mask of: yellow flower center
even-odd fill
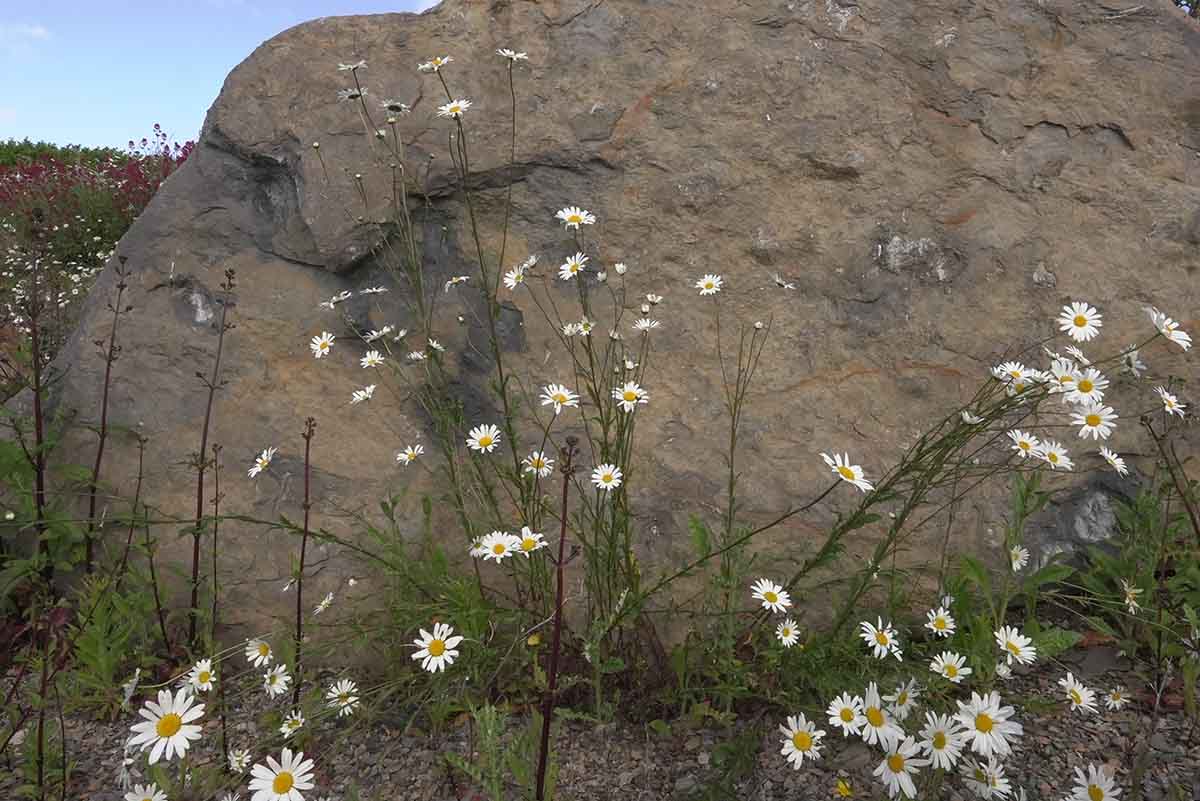
[[[506,550],[505,544],[499,543],[495,543],[492,548],[492,552],[497,555],[502,555]]]
[[[876,707],[868,707],[865,713],[868,721],[872,727],[879,728],[884,726],[886,722],[886,718],[880,708]]]
[[[1073,320],[1074,325],[1077,327],[1085,327],[1088,321],[1086,317],[1082,315],[1076,315]]]
[[[958,670],[956,666],[952,664],[945,664],[945,673],[946,677],[951,678],[955,678],[958,674]]]
[[[521,545],[523,551],[531,551],[537,548],[537,542],[532,538],[524,538]]]
[[[792,738],[792,744],[798,751],[805,752],[809,751],[813,744],[813,738],[807,731],[796,731]]]
[[[292,773],[285,771],[277,774],[272,783],[272,791],[278,795],[283,795],[287,793],[291,790],[295,783]]]
[[[888,646],[890,641],[886,634],[882,631],[877,631],[874,637],[875,641],[882,646]]]
[[[769,603],[773,604],[778,602],[778,596],[775,592],[771,591],[766,591],[763,595],[764,599]]]
[[[983,733],[990,733],[994,727],[994,723],[991,717],[984,713],[978,713],[974,722],[977,730]]]
[[[265,643],[260,643],[257,648],[258,655],[261,657],[266,657],[270,655],[270,648],[269,644]]]
[[[1081,393],[1091,393],[1095,387],[1094,382],[1086,378],[1081,378],[1078,383],[1078,391]]]
[[[848,707],[843,707],[839,713],[840,719],[844,722],[849,723],[854,720],[854,713],[852,709]]]
[[[553,398],[554,401],[561,404],[566,403],[568,399],[566,395],[560,392],[554,395]]]
[[[1101,423],[1101,416],[1094,414],[1089,414],[1085,416],[1085,421],[1086,425],[1092,427],[1098,427]]]
[[[947,739],[945,733],[940,730],[933,735],[932,744],[935,750],[941,750],[945,748],[947,743]]]
[[[908,703],[908,695],[906,691],[900,693],[896,700],[897,705],[902,707]]]
[[[1023,440],[1018,443],[1018,445],[1022,450],[1027,451],[1031,450],[1031,443],[1027,441]]]
[[[905,760],[903,756],[897,753],[898,754],[893,754],[887,758],[887,763],[889,770],[893,773],[898,774],[904,772]]]
[[[438,657],[443,655],[446,649],[444,641],[440,639],[434,639],[428,644],[427,648],[431,656]]]
[[[1057,464],[1059,460],[1057,452],[1053,451],[1049,451],[1047,454],[1047,460],[1053,463]]]
[[[1081,705],[1083,701],[1081,694],[1076,689],[1072,688],[1069,692],[1069,695],[1072,701],[1077,705]]]
[[[206,684],[210,681],[211,675],[209,671],[201,671],[198,675],[198,683],[202,684]]]
[[[485,448],[491,445],[493,441],[492,437],[488,435],[484,435],[479,438],[478,442],[479,446]]]
[[[337,699],[340,704],[344,705],[349,703],[349,695],[344,692],[338,695]]]
[[[1105,794],[1103,790],[1098,786],[1094,784],[1089,784],[1087,791],[1088,796],[1091,801],[1103,801]]]
[[[943,630],[947,628],[947,624],[944,618],[940,616],[934,619],[933,624],[934,628],[939,630]]]
[[[784,627],[781,633],[783,638],[790,638],[792,633],[791,629],[787,627]]]
[[[578,224],[582,222],[582,217],[577,214],[569,214],[567,220],[568,222]]]
[[[637,400],[637,395],[634,391],[630,390],[625,390],[622,395],[624,401],[628,402],[632,402]]]
[[[856,477],[854,471],[845,466],[838,466],[837,471],[841,476],[841,477],[848,481],[854,481]]]
[[[177,713],[168,713],[160,718],[156,724],[155,730],[157,735],[162,738],[169,738],[177,734],[180,730],[182,726],[182,719]]]
[[[605,473],[601,475],[602,482],[606,483],[610,483],[614,480],[613,473]]]

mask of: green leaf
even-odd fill
[[[1053,658],[1065,652],[1074,646],[1082,639],[1082,635],[1076,632],[1055,627],[1051,627],[1034,636],[1033,640],[1038,652],[1038,660]]]

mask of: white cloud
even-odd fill
[[[12,23],[0,23],[0,53],[12,57],[26,57],[33,53],[35,43],[46,41],[51,38],[51,33],[45,26],[38,24]]]

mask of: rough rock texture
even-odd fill
[[[209,114],[196,152],[167,183],[119,246],[133,273],[130,317],[113,386],[113,417],[149,436],[146,496],[162,511],[186,516],[195,495],[186,456],[197,447],[204,395],[194,373],[210,369],[216,342],[214,299],[225,268],[237,269],[238,283],[211,440],[224,445],[223,509],[263,517],[299,517],[303,419],[317,416],[314,485],[317,524],[348,531],[342,510],[372,509],[389,490],[429,481],[393,462],[400,446],[430,437],[417,410],[383,387],[368,405],[347,407],[351,389],[366,383],[350,328],[318,302],[344,290],[384,283],[396,290],[339,305],[364,328],[402,323],[398,288],[369,254],[379,230],[355,221],[364,210],[352,174],[362,173],[369,198],[387,198],[391,175],[371,161],[373,143],[353,106],[336,99],[350,78],[335,65],[362,58],[370,100],[395,97],[416,106],[400,123],[412,165],[427,163],[431,205],[421,216],[430,286],[472,269],[462,199],[452,184],[439,82],[414,67],[435,54],[455,57],[445,74],[455,95],[475,101],[466,118],[486,248],[494,259],[507,170],[509,96],[498,46],[530,52],[517,71],[519,133],[508,265],[536,252],[553,268],[574,247],[551,217],[564,204],[582,204],[600,218],[586,234],[594,263],[626,262],[634,291],[662,293],[648,406],[640,411],[639,547],[650,561],[679,561],[688,550],[687,515],[714,513],[722,494],[723,411],[710,304],[701,305],[690,284],[703,272],[724,274],[723,320],[773,320],[772,337],[746,414],[742,447],[747,516],[757,521],[827,485],[819,450],[846,450],[877,476],[928,422],[963,401],[1006,349],[1048,337],[1059,305],[1081,297],[1103,306],[1109,350],[1145,337],[1142,303],[1162,305],[1195,333],[1200,299],[1200,30],[1166,0],[1149,0],[1132,12],[1095,0],[1017,0],[909,2],[810,0],[448,0],[428,13],[317,19],[270,39],[231,73]],[[225,608],[242,614],[253,598],[278,598],[293,547],[286,535],[231,523],[224,528],[237,599]],[[483,342],[471,291],[440,292],[439,334],[460,374],[470,416],[488,414],[481,390],[488,366],[468,345]],[[59,407],[94,417],[102,365],[90,343],[107,333],[111,270],[99,283],[81,329],[61,360],[70,369]],[[528,381],[569,380],[570,369],[537,310],[518,296],[505,314],[502,338],[519,375]],[[960,511],[953,534],[966,547],[994,547],[1002,526],[992,492]],[[855,493],[847,488],[774,539],[800,555]],[[1111,516],[1103,489],[1092,484],[1054,527],[1083,543],[1094,534],[1074,529]],[[117,436],[105,473],[117,493],[131,494],[136,454],[129,436]],[[340,336],[333,357],[315,363],[307,340],[325,328]],[[1189,369],[1177,350],[1145,354],[1157,376]],[[360,569],[325,551],[318,556],[321,584]],[[269,472],[250,482],[243,472],[268,444],[281,449]],[[1116,438],[1117,448],[1147,451],[1131,419]],[[911,564],[927,563],[934,551],[913,547]],[[460,536],[448,518],[438,519],[447,542]],[[319,139],[328,176],[310,146]]]

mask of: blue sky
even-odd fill
[[[290,26],[321,16],[421,10],[436,4],[434,0],[108,0],[41,0],[37,2],[0,1],[0,68],[4,89],[0,96],[0,139],[27,138],[65,144],[124,146],[129,140],[150,136],[153,123],[160,123],[173,141],[194,139],[228,72],[259,44]]]

